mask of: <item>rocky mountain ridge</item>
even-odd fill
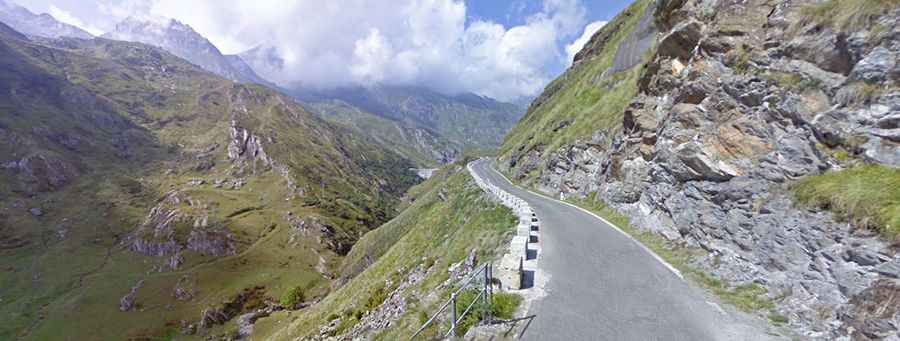
[[[147,18],[129,17],[116,25],[113,30],[102,35],[103,38],[144,43],[162,48],[209,71],[233,81],[257,83],[267,85],[271,84],[256,74],[238,55],[225,56],[221,53],[218,48],[188,25],[174,19],[162,18]]]
[[[39,14],[35,14],[25,8],[7,0],[0,0],[0,22],[5,23],[20,32],[28,35],[52,38],[67,37],[86,39],[92,39],[93,35],[75,26],[63,23],[59,21],[49,14],[45,13]]]
[[[631,218],[634,225],[665,237],[673,244],[699,248],[705,253],[692,264],[733,285],[756,284],[764,286],[780,320],[805,339],[892,339],[900,327],[900,311],[896,303],[899,261],[895,240],[849,224],[830,212],[797,204],[791,192],[796,180],[865,163],[896,169],[900,152],[899,102],[900,6],[896,1],[638,1],[599,31],[578,55],[575,65],[544,91],[501,147],[503,165],[514,178],[549,193],[569,197],[596,198]],[[642,32],[649,32],[654,44],[641,45]],[[618,63],[630,56],[639,57],[635,66]],[[649,13],[650,21],[639,20]],[[605,103],[592,102],[607,97]]]

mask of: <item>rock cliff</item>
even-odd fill
[[[790,327],[808,339],[876,339],[896,337],[900,318],[890,301],[876,298],[897,295],[899,257],[889,237],[880,237],[868,229],[856,227],[825,211],[796,204],[790,190],[794,180],[863,163],[900,167],[899,121],[900,109],[900,7],[896,1],[813,1],[791,0],[710,1],[676,0],[636,3],[595,35],[576,59],[575,65],[549,87],[532,105],[523,122],[539,122],[528,127],[520,123],[503,144],[502,164],[512,176],[541,190],[563,196],[595,197],[630,217],[635,225],[663,236],[671,242],[701,248],[707,254],[694,260],[694,265],[736,285],[756,282],[766,287],[778,313],[788,317]],[[563,101],[575,91],[619,94],[620,105],[596,104],[589,98],[580,105],[600,109],[559,113],[569,102]],[[644,56],[635,65],[619,64],[621,54]],[[654,44],[641,44],[641,32],[650,32]],[[650,12],[652,21],[637,20]],[[578,131],[567,130],[569,126],[587,127]]]

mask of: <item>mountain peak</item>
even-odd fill
[[[175,19],[155,16],[129,16],[115,26],[114,30],[103,35],[104,38],[118,40],[139,42],[163,48],[173,54],[199,66],[206,70],[235,81],[259,83],[263,80],[241,61],[224,56],[216,46],[190,26]]]
[[[60,22],[51,15],[46,13],[39,14],[35,14],[25,8],[7,0],[0,0],[0,21],[6,24],[13,29],[25,35],[38,36],[51,38],[68,37],[87,39],[93,38],[93,35],[75,26]]]

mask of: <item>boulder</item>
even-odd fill
[[[677,25],[658,42],[658,55],[666,57],[677,58],[685,61],[689,60],[693,53],[703,34],[704,25],[695,19],[690,19]]]
[[[854,66],[850,74],[850,79],[875,83],[886,81],[897,66],[898,54],[891,51],[883,47],[879,46],[874,49]]]
[[[876,267],[875,270],[878,273],[884,276],[900,279],[900,258],[896,258],[891,261],[886,262]]]
[[[680,161],[685,165],[688,172],[681,175],[687,179],[718,181],[725,181],[739,175],[739,172],[733,167],[727,163],[721,160],[717,160],[706,152],[702,146],[696,142],[693,141],[676,146],[675,151]]]
[[[844,258],[848,261],[856,263],[863,266],[871,266],[879,264],[883,262],[883,256],[880,256],[877,252],[864,248],[852,248],[847,250]]]
[[[813,64],[824,70],[845,75],[849,74],[854,64],[853,58],[848,49],[846,35],[837,33],[830,29],[819,29],[815,27],[809,27],[807,31],[790,40],[785,48],[786,55],[792,58],[804,60]]]

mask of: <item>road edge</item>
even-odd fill
[[[651,249],[613,223],[607,220],[593,212],[571,203],[554,198],[548,196],[531,190],[532,189],[525,188],[514,183],[501,172],[495,169],[491,163],[495,160],[491,160],[488,165],[491,170],[495,172],[511,185],[515,187],[523,190],[538,196],[570,206],[590,215],[604,223],[610,226],[636,244],[660,263],[676,276],[683,281],[685,281],[683,274],[676,268],[661,257]]]

